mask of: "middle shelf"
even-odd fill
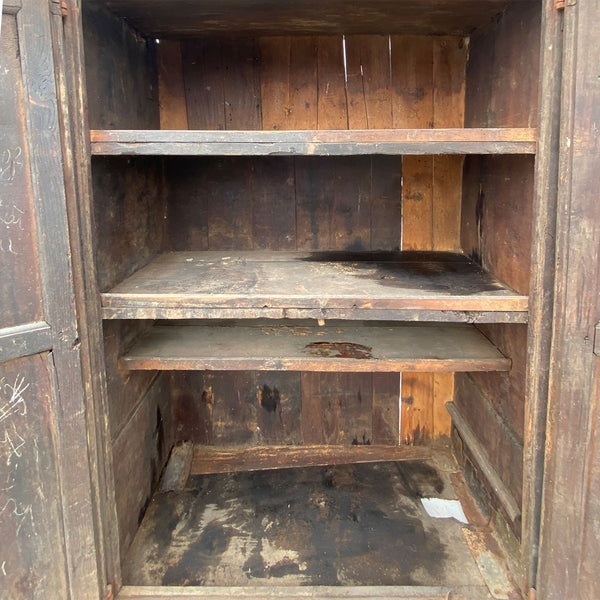
[[[163,254],[102,295],[102,314],[105,319],[291,318],[471,322],[527,322],[528,297],[509,288],[464,255],[440,252],[295,252],[252,251],[240,252],[186,251]]]
[[[231,370],[374,372],[422,371],[429,372],[486,371],[505,371],[510,369],[511,361],[503,356],[491,342],[473,326],[462,324],[401,324],[389,322],[357,322],[331,321],[321,328],[313,322],[260,320],[241,322],[231,321],[218,323],[208,322],[180,325],[155,325],[120,360],[121,367],[130,370]]]

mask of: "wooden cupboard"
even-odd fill
[[[597,455],[598,255],[597,160],[598,48],[591,28],[598,10],[593,3],[526,0],[276,1],[142,0],[4,0],[2,26],[3,101],[0,258],[3,262],[1,357],[6,485],[0,523],[7,539],[1,560],[7,598],[123,598],[220,597],[235,594],[263,597],[489,597],[592,598],[595,582]],[[229,498],[228,519],[250,510],[242,485],[272,487],[299,521],[306,515],[285,492],[298,489],[315,477],[355,508],[314,518],[326,528],[350,518],[358,525],[338,530],[332,566],[317,538],[305,543],[317,554],[296,560],[280,508],[268,504],[277,516],[247,541],[247,523],[228,521],[204,547],[206,511],[215,498]],[[470,524],[436,533],[419,505],[420,496],[461,499]],[[263,562],[238,569],[218,561],[202,572],[201,561],[227,552],[234,560],[246,551]],[[396,521],[398,490],[410,490],[408,521]],[[183,490],[164,489],[166,476],[178,463]],[[372,540],[363,515],[383,511]],[[377,504],[390,488],[390,513]],[[198,519],[188,516],[206,494]],[[363,549],[347,558],[350,540]],[[502,574],[489,575],[491,557]],[[276,541],[265,534],[281,528]]]

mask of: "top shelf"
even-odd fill
[[[331,33],[404,33],[434,35],[449,34],[469,34],[477,27],[486,25],[512,2],[524,4],[532,0],[296,0],[292,1],[274,0],[168,0],[106,0],[107,6],[120,16],[126,19],[144,34],[160,38],[196,36],[208,33],[254,32],[264,35]]]
[[[324,130],[284,131],[124,130],[91,130],[91,150],[94,155],[150,155],[247,156],[292,155],[339,156],[380,154],[389,155],[477,154],[536,154],[537,130],[529,128],[455,128],[449,129]]]

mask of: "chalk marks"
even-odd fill
[[[4,201],[1,194],[2,189],[0,186],[0,253],[19,254],[16,248],[17,244],[15,240],[19,233],[25,230],[25,225],[26,213],[16,204]],[[17,146],[13,148],[6,148],[0,152],[0,184],[12,184],[20,168],[23,164],[22,160],[23,152],[21,146]]]

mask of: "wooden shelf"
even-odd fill
[[[503,356],[474,326],[461,324],[407,324],[368,322],[329,322],[321,328],[313,322],[263,321],[242,323],[233,321],[221,324],[183,325],[169,325],[155,326],[120,359],[121,368],[133,370],[232,370],[378,372],[422,371],[429,372],[480,371],[505,371],[510,369],[511,361]]]
[[[461,254],[433,252],[317,252],[313,253],[248,251],[227,253],[208,251],[165,253],[102,296],[103,317],[112,319],[243,318],[313,318],[371,320],[527,322],[528,298],[511,290]]]
[[[344,446],[279,446],[257,447],[243,449],[237,448],[220,448],[208,446],[195,445],[190,474],[194,475],[264,470],[299,467],[324,466],[343,464],[352,464],[388,461],[409,461],[430,459],[433,455],[431,449],[421,446],[376,446],[366,445]]]
[[[238,156],[300,155],[333,156],[383,154],[394,155],[422,154],[534,154],[536,150],[536,130],[525,128],[488,129],[484,128],[452,129],[418,129],[327,131],[235,131],[91,130],[91,143],[92,153],[98,155],[171,155]]]
[[[250,32],[263,35],[305,34],[324,33],[336,34],[364,33],[459,34],[468,35],[477,27],[488,23],[509,5],[509,0],[368,0],[297,0],[293,2],[277,0],[255,0],[251,2],[236,0],[168,0],[105,0],[110,9],[126,19],[145,35],[153,37],[196,37],[212,32]]]

